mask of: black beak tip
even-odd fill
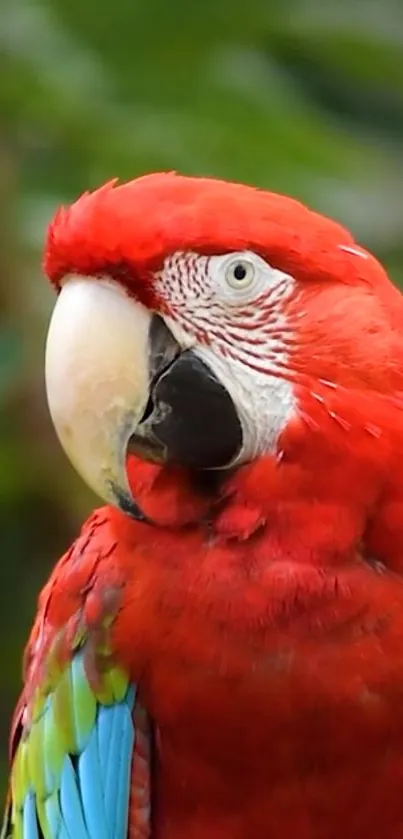
[[[133,498],[128,493],[124,491],[113,482],[111,482],[110,485],[112,492],[116,500],[116,502],[120,510],[135,520],[147,524],[153,524],[153,522],[146,516]]]

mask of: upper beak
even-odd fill
[[[128,442],[145,409],[148,398],[148,339],[151,316],[143,306],[132,302],[118,285],[107,280],[72,277],[64,284],[56,302],[47,336],[45,377],[49,409],[59,439],[72,463],[87,484],[107,502],[116,503],[118,493],[129,502],[131,495],[126,473],[126,454]]]
[[[68,279],[62,287],[52,315],[46,345],[46,387],[50,412],[60,441],[72,463],[88,485],[107,502],[117,505],[137,518],[145,519],[132,496],[126,472],[128,447],[148,460],[171,461],[201,468],[226,466],[240,450],[242,439],[241,427],[231,399],[225,388],[192,350],[182,351],[163,321],[129,296],[121,286],[110,280],[77,276]]]

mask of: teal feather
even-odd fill
[[[80,794],[76,774],[70,757],[66,756],[63,766],[60,787],[60,799],[64,822],[69,839],[88,839],[88,832],[84,820]]]
[[[38,829],[37,817],[36,813],[34,796],[30,793],[25,798],[23,806],[23,835],[24,839],[40,839]]]
[[[132,714],[127,706],[122,715],[122,722],[120,742],[120,754],[119,759],[120,763],[116,778],[116,788],[114,796],[116,807],[115,827],[112,836],[117,839],[122,836],[126,836],[128,823],[128,809],[125,805],[125,801],[129,800],[130,794],[130,774],[131,758],[134,746],[134,729],[132,723]]]
[[[82,799],[82,803],[88,834],[91,839],[108,839],[104,799],[102,785],[102,768],[100,764],[97,743],[96,731],[94,730],[91,734],[89,741],[84,750],[80,755],[78,761],[78,776]]]
[[[118,805],[130,794],[130,773],[126,768],[130,766],[131,756],[134,746],[134,729],[132,721],[132,714],[134,703],[135,692],[132,687],[128,692],[126,709],[118,713],[116,707],[103,707],[101,714],[104,718],[113,714],[113,721],[110,726],[111,730],[108,746],[108,770],[106,774],[105,796],[106,816],[107,822],[110,827],[110,836],[119,839],[120,835],[124,835],[126,814]]]
[[[105,765],[107,768],[104,777],[104,793],[106,813],[106,819],[112,836],[113,815],[114,805],[113,796],[116,777],[116,766],[114,763],[114,746],[115,734],[117,727],[116,710],[115,706],[102,707],[99,718],[102,733],[107,732],[108,737],[105,743],[101,742],[104,748],[106,761]]]
[[[18,746],[12,770],[12,792],[13,804],[8,839],[126,839],[129,810],[131,767],[135,738],[133,715],[136,692],[122,672],[110,666],[100,673],[96,688],[87,678],[84,648],[77,652],[64,670],[56,669],[56,678],[47,696],[35,695],[35,710]]]
[[[51,837],[59,837],[62,819],[61,814],[58,791],[56,789],[51,795],[45,799],[45,811]]]

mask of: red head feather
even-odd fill
[[[202,254],[218,254],[246,249],[258,253],[272,265],[301,282],[302,300],[300,294],[295,302],[294,328],[299,337],[297,366],[302,373],[305,367],[321,376],[329,362],[331,368],[345,368],[342,380],[353,378],[360,365],[354,363],[352,355],[362,360],[370,353],[373,360],[369,382],[375,376],[381,388],[385,379],[385,364],[400,379],[402,366],[396,363],[397,354],[403,355],[400,338],[403,328],[403,304],[401,295],[392,285],[380,264],[368,252],[356,245],[350,233],[337,223],[314,212],[291,198],[242,185],[211,179],[185,177],[172,173],[158,173],[144,176],[122,185],[111,182],[92,193],[86,193],[68,208],[59,210],[49,227],[44,260],[45,272],[56,287],[66,274],[108,275],[121,282],[147,306],[159,308],[153,276],[169,254],[179,251],[192,251]],[[335,341],[329,346],[329,319]],[[381,341],[372,340],[378,331]],[[319,344],[319,356],[312,351]],[[315,365],[315,358],[327,360]]]
[[[45,272],[57,288],[65,274],[108,275],[122,282],[144,304],[158,309],[159,300],[153,276],[170,253],[189,251],[207,255],[246,250],[253,251],[295,279],[296,291],[286,304],[285,313],[291,339],[287,346],[287,368],[282,372],[293,384],[299,407],[298,421],[288,425],[279,442],[279,457],[297,461],[312,481],[317,480],[343,499],[346,492],[363,491],[385,481],[388,485],[371,538],[372,545],[385,560],[400,550],[400,525],[403,493],[391,461],[403,453],[403,299],[375,258],[355,243],[353,237],[342,226],[314,212],[291,198],[224,181],[183,177],[173,173],[151,174],[123,185],[107,184],[91,194],[86,193],[67,209],[58,212],[49,228],[44,261]],[[373,469],[384,477],[369,479]],[[379,548],[378,532],[382,534],[383,550]]]
[[[342,226],[312,211],[293,199],[247,186],[213,179],[183,177],[173,173],[150,174],[121,185],[111,182],[92,193],[85,193],[67,210],[61,209],[50,224],[44,262],[45,272],[56,286],[66,273],[77,272],[84,274],[112,273],[134,287],[139,278],[146,279],[150,272],[159,268],[168,253],[188,250],[210,254],[249,249],[268,259],[271,264],[289,273],[297,279],[337,279],[344,282],[363,277],[375,283],[383,283],[384,275],[379,264],[363,251],[368,260],[352,259],[350,254],[339,247],[354,248],[354,239]]]

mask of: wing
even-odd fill
[[[12,765],[8,803],[1,839],[122,839],[149,836],[149,752],[150,737],[147,716],[139,703],[136,685],[130,683],[128,675],[118,664],[110,643],[109,630],[112,624],[118,580],[109,579],[105,585],[107,546],[92,518],[90,522],[90,540],[87,527],[74,547],[60,562],[41,596],[39,611],[26,653],[24,690],[15,714],[12,739]],[[103,581],[96,590],[97,571],[102,560]]]

